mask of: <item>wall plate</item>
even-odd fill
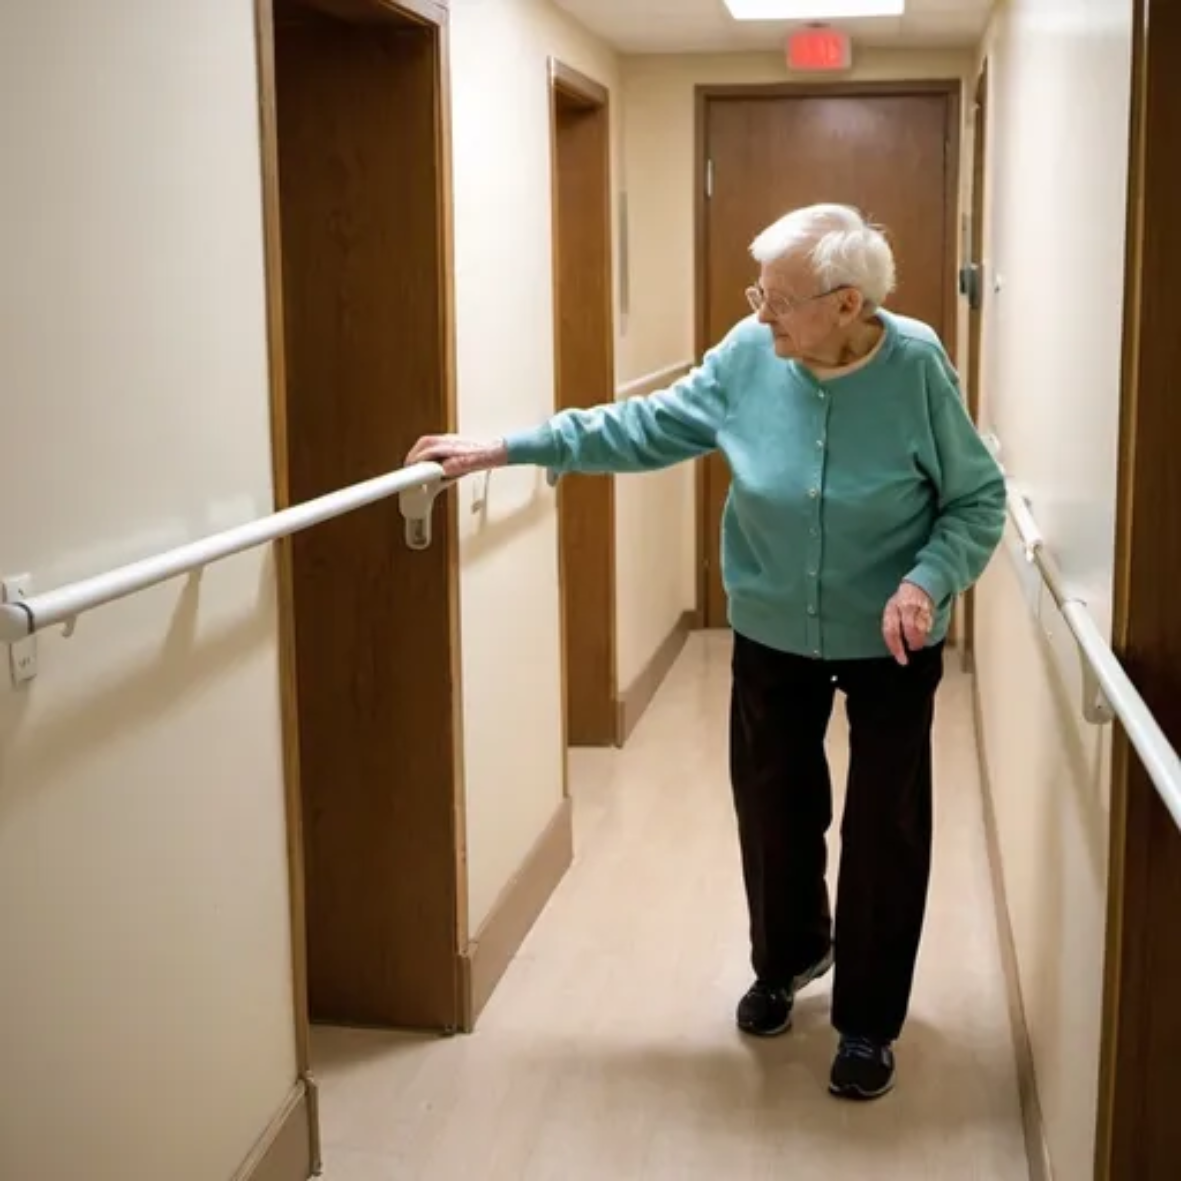
[[[37,637],[34,635],[9,645],[9,665],[12,684],[17,687],[34,679],[37,674]],[[14,575],[0,581],[0,600],[6,603],[18,603],[32,594],[32,580],[30,574]]]

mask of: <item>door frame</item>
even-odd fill
[[[1176,134],[1181,121],[1181,78],[1175,69],[1175,47],[1181,34],[1181,11],[1172,0],[1134,0],[1130,144],[1113,635],[1112,647],[1172,744],[1181,747],[1181,622],[1173,593],[1181,563],[1181,495],[1174,445],[1181,423],[1174,384],[1181,353],[1173,320],[1175,263],[1181,258],[1181,230],[1174,215],[1181,197],[1181,172],[1175,166]],[[1161,1066],[1181,1049],[1181,1017],[1175,1004],[1181,971],[1174,917],[1181,898],[1181,836],[1118,724],[1113,741],[1105,979],[1094,1177],[1109,1181],[1151,1181],[1176,1175],[1176,1150],[1180,1134],[1170,1100],[1175,1091]],[[1172,1145],[1158,1135],[1162,1126],[1171,1130]]]
[[[695,250],[695,339],[698,364],[712,343],[708,333],[708,176],[708,118],[710,102],[734,100],[824,97],[829,98],[943,95],[947,102],[947,137],[945,141],[945,270],[946,345],[951,357],[957,358],[959,340],[958,315],[959,210],[962,78],[875,82],[732,84],[704,84],[695,86],[694,246]],[[695,461],[697,619],[703,626],[707,617],[708,591],[706,560],[708,552],[707,472],[705,460]]]
[[[547,59],[549,86],[551,180],[551,260],[553,315],[555,412],[564,409],[561,386],[561,277],[562,243],[558,217],[560,205],[559,158],[559,116],[561,103],[595,114],[605,122],[604,182],[601,197],[608,236],[603,261],[603,315],[607,328],[602,361],[613,391],[615,362],[614,249],[611,191],[611,109],[609,88],[554,56]],[[601,725],[594,725],[594,745],[618,746],[621,742],[617,663],[618,643],[616,564],[615,479],[610,474],[592,477],[607,519],[605,564],[608,572],[609,592],[604,605],[609,667],[607,698],[602,704]],[[564,758],[564,793],[569,794],[567,751],[571,740],[570,707],[570,670],[566,644],[567,594],[570,583],[567,554],[562,538],[564,489],[559,483],[559,598],[561,639],[562,735]]]
[[[289,894],[289,913],[296,1069],[306,1097],[309,1160],[316,1175],[323,1165],[317,1082],[312,1072],[310,1034],[306,878],[296,667],[293,546],[289,538],[274,543],[278,639],[279,686]],[[292,506],[288,437],[288,404],[280,200],[275,11],[281,0],[254,0],[266,308],[269,409],[275,511]],[[457,419],[455,365],[449,80],[448,8],[445,0],[300,0],[301,5],[343,20],[375,22],[408,20],[429,30],[435,39],[438,104],[436,115],[436,165],[439,177],[438,210],[443,338],[439,343],[442,374],[440,430],[454,432]],[[436,545],[445,547],[453,695],[454,801],[457,848],[455,937],[457,962],[455,1012],[462,1016],[467,1005],[459,969],[459,951],[467,946],[469,930],[467,904],[460,678],[458,513],[454,497],[445,496],[437,507]]]
[[[989,93],[989,61],[985,57],[976,80],[973,103],[973,151],[970,202],[970,257],[963,260],[965,266],[971,264],[976,268],[976,304],[974,308],[968,299],[968,364],[966,396],[969,416],[979,428],[982,388],[983,359],[982,352],[983,337],[985,268],[984,263],[985,211]],[[974,657],[976,589],[972,586],[962,598],[961,665],[964,671],[973,672]]]

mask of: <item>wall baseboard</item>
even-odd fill
[[[460,956],[461,1011],[464,1031],[471,1032],[498,984],[573,860],[572,802],[564,797],[551,821],[516,874],[503,891],[473,940]]]
[[[304,1181],[319,1174],[321,1166],[317,1159],[312,1094],[307,1081],[300,1079],[292,1089],[283,1105],[235,1175],[232,1181]]]
[[[989,866],[995,906],[995,917],[1005,979],[1011,1029],[1017,1065],[1019,1094],[1025,1142],[1031,1181],[1053,1181],[1053,1172],[1037,1088],[1035,1067],[1024,1007],[1014,938],[1004,879],[999,834],[986,750],[978,679],[973,676],[972,693],[974,728],[979,761]]]
[[[641,672],[619,698],[617,702],[617,744],[623,746],[635,729],[678,657],[690,632],[696,628],[697,613],[691,610],[683,613]]]

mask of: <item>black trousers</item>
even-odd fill
[[[785,654],[734,635],[730,762],[748,906],[754,972],[763,981],[784,986],[835,944],[833,1023],[841,1033],[893,1042],[906,1018],[925,911],[930,868],[932,828],[931,734],[935,693],[942,677],[942,644],[913,654],[905,667],[888,658],[830,662]],[[850,732],[850,764],[843,820],[835,931],[826,883],[826,833],[832,821],[832,793],[824,740],[837,689],[845,693]]]

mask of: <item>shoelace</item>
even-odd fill
[[[882,1047],[867,1038],[851,1036],[841,1039],[839,1050],[842,1057],[855,1058],[876,1062],[881,1060],[884,1056]]]

